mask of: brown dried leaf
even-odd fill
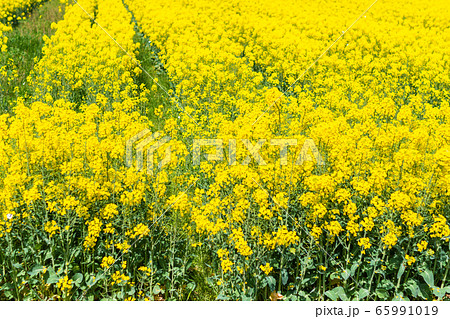
[[[280,294],[275,291],[273,291],[270,296],[271,297],[269,297],[271,301],[276,301],[281,300],[285,297],[284,296]]]

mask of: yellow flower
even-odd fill
[[[416,261],[415,257],[411,256],[410,256],[406,254],[405,257],[406,260],[408,265],[409,266],[416,262]]]
[[[101,265],[102,268],[107,268],[113,264],[115,260],[112,256],[106,256],[108,257],[103,257]]]
[[[72,280],[69,280],[68,276],[66,276],[61,278],[60,278],[57,284],[57,287],[62,290],[61,291],[65,292],[66,291],[70,291],[72,288]]]
[[[217,252],[218,257],[221,259],[224,257],[226,257],[230,254],[229,253],[226,249],[219,249]]]
[[[421,252],[427,248],[428,242],[427,242],[423,240],[421,242],[417,244],[418,250],[420,252]]]
[[[232,272],[232,268],[231,267],[234,263],[231,261],[227,259],[225,259],[221,261],[221,267],[224,273],[229,272],[227,271]]]
[[[364,254],[365,254],[365,250],[370,248],[371,246],[370,239],[366,237],[363,238],[360,238],[358,241],[358,245],[363,248],[362,249],[361,253]]]
[[[270,275],[269,274],[273,269],[274,268],[270,266],[270,263],[266,263],[265,265],[261,265],[260,268],[266,275]]]
[[[52,220],[50,223],[50,221],[45,224],[44,228],[47,233],[49,233],[50,238],[58,232],[61,228],[57,225],[56,221]]]
[[[111,275],[112,280],[112,285],[116,285],[122,283],[124,283],[130,280],[130,277],[125,275],[126,274],[119,272],[121,271],[117,271]]]

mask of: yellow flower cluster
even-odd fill
[[[244,238],[244,235],[242,229],[238,228],[239,229],[233,229],[230,238],[239,254],[243,256],[249,256],[253,253],[247,242]]]
[[[421,252],[425,250],[426,250],[426,249],[428,245],[428,243],[427,242],[422,240],[420,243],[417,243],[417,247],[419,252]]]
[[[292,245],[298,242],[300,238],[299,237],[295,231],[288,231],[287,226],[283,225],[276,231],[272,232],[272,235],[266,233],[264,236],[264,244],[268,249],[272,250],[276,248],[278,246],[286,246]]]
[[[109,268],[114,262],[115,261],[113,257],[111,256],[105,256],[107,257],[103,257],[101,265],[102,268]]]
[[[225,249],[220,249],[216,252],[218,256],[221,261],[221,268],[224,274],[228,272],[232,273],[231,272],[233,271],[231,267],[232,266],[235,264],[230,260],[228,259],[229,253],[229,251]]]
[[[8,39],[6,35],[5,34],[6,32],[11,30],[11,27],[5,25],[0,22],[0,52],[6,52],[7,48],[7,43]]]
[[[69,276],[65,276],[61,278],[60,278],[58,282],[57,283],[57,287],[62,290],[61,291],[65,292],[66,291],[70,291],[72,288],[72,280],[67,277]]]
[[[149,276],[153,273],[152,272],[151,268],[144,266],[142,266],[138,268],[138,270],[143,272],[144,273],[148,276]]]
[[[106,220],[110,219],[114,217],[118,214],[117,207],[117,205],[112,203],[106,205],[102,212],[102,218]]]
[[[430,237],[436,237],[441,238],[450,236],[450,228],[447,222],[447,220],[443,215],[439,214],[438,216],[433,216],[434,220],[434,222],[431,226],[429,230],[430,234]],[[448,241],[448,238],[445,239]]]
[[[211,1],[154,0],[150,7],[147,0],[82,0],[67,6],[64,19],[52,26],[56,31],[51,38],[46,37],[43,55],[26,81],[33,87],[31,102],[19,98],[11,114],[0,114],[0,240],[20,227],[34,229],[42,226],[53,240],[66,234],[96,257],[97,267],[108,268],[114,261],[114,253],[130,253],[133,244],[142,239],[149,251],[155,246],[147,222],[152,221],[159,233],[175,239],[181,223],[191,246],[208,247],[219,260],[216,273],[238,276],[262,270],[266,275],[291,266],[282,263],[298,258],[297,252],[312,252],[317,263],[312,267],[326,273],[323,248],[335,252],[354,248],[363,259],[380,247],[385,263],[404,246],[417,248],[424,258],[438,252],[437,242],[450,236],[448,221],[450,186],[450,117],[448,68],[450,39],[444,27],[450,25],[447,0],[437,0],[423,8],[420,0],[402,0],[373,8],[307,72],[303,72],[362,10],[359,1],[303,1],[301,7],[296,0],[224,0],[219,5]],[[157,128],[172,138],[167,147],[157,150],[157,158],[171,149],[172,161],[152,176],[125,165],[125,142],[145,128]],[[160,105],[149,111],[149,98],[157,92],[159,81],[153,80],[149,89],[135,80],[142,73],[135,63],[141,49],[132,20],[134,16],[138,28],[155,48],[170,81],[171,111]],[[222,147],[202,146],[199,166],[190,160],[189,153],[197,137],[222,141]],[[111,275],[113,285],[131,280],[126,274],[118,270]],[[15,11],[11,1],[0,1],[0,13]],[[0,49],[6,50],[6,28],[0,23]],[[417,261],[409,250],[401,254],[410,266]],[[60,282],[61,290],[71,290],[71,281],[66,277]],[[22,7],[36,5],[37,1],[16,1]],[[70,226],[57,237],[60,224]],[[224,161],[211,154],[222,150]],[[144,113],[157,116],[154,124]],[[316,147],[303,150],[313,140]],[[162,220],[157,212],[169,212]],[[141,267],[141,271],[150,275],[150,269]],[[263,267],[260,256],[268,261]]]
[[[141,223],[134,227],[133,232],[130,236],[130,238],[137,238],[135,237],[141,238],[148,235],[150,231],[148,227],[148,226],[145,225]]]
[[[133,77],[141,73],[140,69],[136,67],[133,60],[140,44],[133,43],[134,30],[131,24],[131,15],[124,7],[120,1],[114,0],[95,1],[91,0],[78,1],[79,5],[67,6],[64,19],[51,26],[57,30],[52,38],[44,37],[46,45],[43,50],[44,56],[35,67],[28,80],[35,88],[35,99],[51,102],[58,99],[75,102],[74,108],[81,103],[96,103],[101,110],[113,110],[111,103],[128,99],[126,103],[115,105],[114,110],[124,110],[135,109],[136,104],[147,102],[146,97],[139,97],[140,89],[133,81]],[[90,21],[94,16],[99,25]],[[109,35],[102,30],[108,30]],[[120,43],[120,48],[116,43]]]
[[[45,225],[44,228],[47,233],[49,233],[49,237],[51,238],[53,236],[61,229],[57,224],[55,220],[50,221],[52,222],[48,221]]]
[[[112,281],[113,279],[112,285],[117,285],[121,283],[126,282],[130,280],[130,277],[125,275],[126,274],[119,272],[121,271],[117,271],[111,275]]]
[[[416,258],[413,256],[405,255],[405,259],[407,263],[408,266],[410,266],[414,263],[416,262]]]
[[[7,22],[11,22],[16,19],[19,20],[24,18],[25,14],[33,8],[45,2],[45,0],[0,0],[0,20],[6,20]]]
[[[273,269],[274,268],[270,266],[270,263],[266,263],[265,265],[261,265],[260,268],[266,275],[270,275],[269,274]]]
[[[369,249],[371,246],[370,239],[366,237],[362,238],[361,237],[358,241],[358,244],[361,248],[362,249],[361,253],[364,254],[365,254],[366,249]]]
[[[88,236],[86,236],[83,246],[88,250],[94,248],[97,242],[97,240],[101,232],[102,223],[98,218],[94,218],[93,220],[89,222],[89,221],[85,223],[88,225]]]
[[[219,7],[206,0],[191,2],[176,0],[167,7],[162,0],[149,7],[146,1],[124,1],[136,18],[139,27],[161,51],[159,55],[176,87],[175,94],[183,104],[177,122],[181,129],[177,137],[189,145],[188,136],[221,139],[225,150],[236,148],[235,154],[227,153],[224,162],[202,161],[201,165],[187,173],[196,178],[207,177],[208,189],[198,187],[181,209],[191,220],[191,229],[209,240],[224,235],[233,244],[238,256],[249,257],[256,251],[301,243],[300,228],[306,227],[318,246],[324,236],[333,239],[337,246],[343,240],[356,242],[364,255],[373,247],[392,248],[405,238],[421,239],[425,223],[430,223],[425,238],[446,238],[449,229],[443,205],[437,205],[440,198],[447,195],[450,184],[448,143],[450,139],[448,91],[450,80],[445,74],[450,60],[445,50],[450,40],[438,26],[450,22],[444,1],[437,1],[417,13],[414,8],[420,6],[420,0],[411,0],[406,9],[402,1],[374,8],[307,73],[302,73],[330,42],[333,36],[345,29],[344,20],[349,21],[363,11],[355,1],[347,2],[344,10],[338,1],[328,1],[326,7],[316,1],[307,1],[300,7],[296,1],[239,1],[223,1]],[[313,139],[326,162],[323,169],[314,153],[306,154],[313,160],[294,165],[307,138]],[[280,157],[280,146],[269,141],[280,138],[295,139],[284,160]],[[408,22],[398,15],[392,16],[397,7]],[[215,152],[205,146],[203,153]],[[251,152],[252,147],[259,149],[257,155]]]

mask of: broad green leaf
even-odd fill
[[[271,276],[267,276],[266,279],[267,284],[269,287],[270,291],[274,291],[275,290],[276,282],[275,278]]]
[[[393,282],[387,279],[384,279],[380,282],[379,287],[381,288],[385,288],[383,289],[389,290],[395,288],[395,285],[392,283]]]
[[[281,271],[281,275],[282,285],[286,285],[286,284],[288,280],[288,273],[286,269],[282,269]]]
[[[442,288],[442,289],[438,287],[432,287],[432,292],[437,298],[442,299],[446,294],[446,289]]]
[[[420,293],[420,289],[418,284],[416,280],[410,278],[404,285],[404,289],[410,291],[412,296],[416,298],[417,297],[418,297]]]
[[[75,284],[75,285],[79,286],[79,285],[83,280],[83,275],[80,273],[76,273],[73,277],[72,279]]]
[[[334,290],[329,290],[325,292],[325,295],[333,301],[337,301],[338,297],[338,296],[337,292],[333,289]]]
[[[224,295],[220,294],[217,296],[217,300],[226,300],[224,301],[229,300],[229,297],[228,297]]]
[[[401,301],[405,300],[402,293],[397,293],[392,300],[393,301]]]
[[[377,288],[375,292],[379,299],[380,298],[382,300],[388,300],[386,299],[390,296],[389,295],[386,289],[384,288]]]
[[[47,284],[53,284],[58,282],[60,278],[59,277],[55,272],[53,268],[54,267],[49,267],[47,271],[48,275],[48,279],[46,281]]]
[[[358,294],[358,300],[362,300],[368,296],[369,296],[370,293],[368,289],[362,288],[360,288]]]
[[[420,282],[422,283],[419,283],[419,294],[418,296],[425,300],[432,300],[432,295],[430,286],[428,284],[424,283]]]
[[[135,287],[131,287],[129,291],[126,293],[131,296],[135,294]]]
[[[186,288],[188,291],[192,291],[196,288],[196,284],[195,282],[191,282],[187,284]]]
[[[424,269],[420,274],[428,285],[431,287],[434,287],[434,275],[432,271],[428,269]]]
[[[153,294],[156,295],[160,293],[161,291],[160,287],[159,285],[155,285],[153,289]]]
[[[32,277],[35,276],[40,273],[44,270],[44,267],[41,265],[35,265],[30,272],[27,273]]]
[[[333,289],[326,292],[325,293],[331,300],[336,301],[338,298],[343,301],[347,301],[348,299],[348,298],[343,287],[339,286]]]
[[[13,263],[12,266],[17,269],[21,269],[24,267],[19,263]]]
[[[403,274],[405,270],[405,266],[404,263],[401,263],[397,274],[397,279],[400,279]]]
[[[359,263],[354,263],[356,264],[353,264],[350,271],[351,271],[350,274],[352,276],[354,275],[356,271],[359,266]]]
[[[342,271],[342,277],[345,281],[346,280],[351,276],[351,270],[349,270],[348,268]]]

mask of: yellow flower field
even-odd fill
[[[427,2],[416,0],[385,1],[381,4],[359,0],[343,1],[193,0],[82,0],[60,2],[65,8],[64,19],[51,24],[52,36],[44,36],[43,52],[24,82],[29,93],[18,97],[12,105],[1,105],[0,131],[0,300],[446,300],[450,294],[450,103],[450,8],[446,0]],[[0,49],[9,51],[9,38],[21,24],[20,20],[43,1],[0,1]],[[1,58],[0,77],[6,84],[11,63]]]

